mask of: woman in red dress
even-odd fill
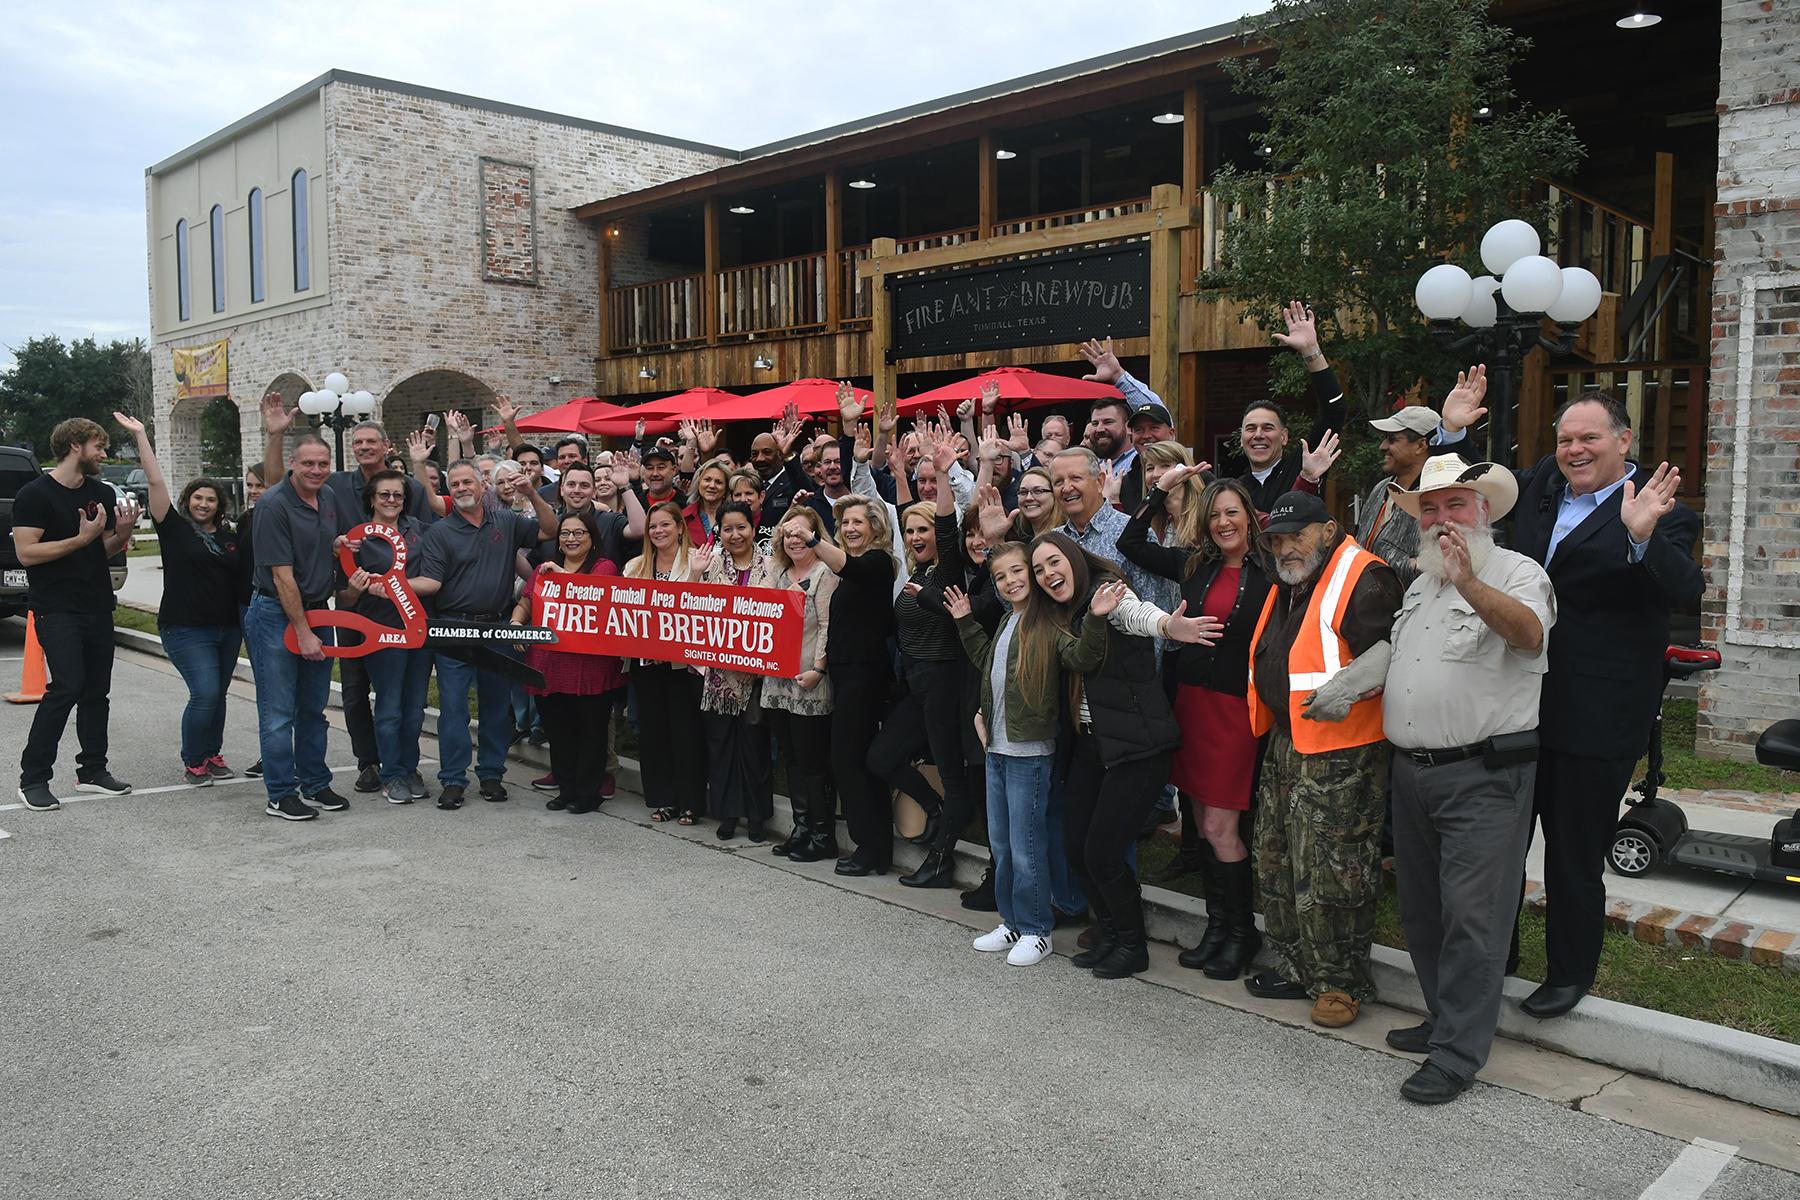
[[[1183,736],[1171,766],[1171,781],[1197,805],[1204,841],[1207,926],[1199,945],[1180,954],[1179,963],[1220,979],[1235,979],[1260,949],[1260,935],[1254,925],[1250,859],[1240,831],[1240,815],[1249,808],[1260,740],[1251,732],[1246,698],[1250,640],[1269,588],[1271,574],[1257,544],[1257,513],[1248,490],[1236,480],[1220,479],[1207,486],[1197,501],[1194,544],[1161,546],[1147,536],[1152,521],[1171,492],[1203,468],[1174,465],[1163,472],[1118,540],[1120,553],[1144,569],[1179,582],[1189,615],[1213,616],[1225,624],[1216,643],[1172,646],[1164,658],[1165,681],[1173,681],[1173,709]]]
[[[538,698],[551,756],[551,774],[560,785],[558,795],[546,804],[548,809],[578,814],[594,812],[602,801],[600,790],[606,767],[607,730],[615,697],[625,682],[619,658],[571,652],[534,644],[527,647],[524,661],[544,676],[546,686],[526,688]],[[572,575],[618,575],[617,564],[600,557],[598,528],[591,509],[565,515],[558,523],[555,559],[542,565],[510,615],[512,625],[525,625],[545,584]]]

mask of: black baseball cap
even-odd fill
[[[1173,418],[1164,404],[1152,402],[1140,407],[1132,412],[1129,424],[1133,424],[1141,418],[1148,418],[1165,425],[1174,426]]]
[[[1310,525],[1328,522],[1333,518],[1319,497],[1310,493],[1298,491],[1291,491],[1279,497],[1272,507],[1264,532],[1271,535],[1295,533]]]
[[[675,453],[669,446],[661,442],[657,442],[645,449],[640,456],[640,461],[647,461],[653,458],[661,458],[673,463],[677,461]]]

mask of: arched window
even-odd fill
[[[298,169],[292,175],[290,193],[293,225],[292,229],[294,262],[294,289],[297,293],[310,289],[310,237],[308,175],[305,169]]]
[[[250,283],[250,298],[252,303],[260,303],[266,299],[264,204],[263,193],[260,188],[253,188],[249,194],[247,203],[248,213]]]
[[[226,307],[225,292],[225,268],[223,215],[221,206],[213,205],[209,217],[212,288],[212,310],[216,313],[223,313]]]
[[[178,321],[187,321],[191,314],[190,266],[189,255],[189,232],[187,220],[181,219],[175,225],[175,252],[177,277]]]

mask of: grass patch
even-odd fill
[[[1800,1044],[1800,976],[1774,967],[1722,958],[1700,950],[1647,944],[1608,928],[1605,934],[1593,995]],[[1545,974],[1544,917],[1527,911],[1522,918],[1520,978],[1542,983]],[[1386,878],[1377,913],[1375,941],[1399,949],[1407,948],[1392,877]],[[1174,856],[1176,846],[1162,836],[1139,844],[1140,874],[1160,868]],[[1202,895],[1200,876],[1190,874],[1165,886],[1188,895]]]
[[[1770,793],[1784,793],[1800,790],[1800,776],[1759,764],[1699,757],[1696,751],[1697,700],[1672,699],[1665,702],[1663,738],[1665,786],[1675,788],[1711,789],[1718,788]],[[1633,780],[1641,779],[1647,770],[1647,758],[1637,764]]]
[[[145,543],[141,542],[132,546],[127,552],[127,558],[152,557],[160,556],[160,546],[154,542]]]
[[[114,628],[123,628],[145,633],[154,634],[158,632],[157,618],[156,614],[120,604],[114,608]]]

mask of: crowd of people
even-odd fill
[[[794,821],[771,852],[851,876],[885,875],[893,866],[896,792],[922,808],[924,860],[900,885],[954,887],[954,846],[983,822],[991,870],[962,900],[999,918],[972,946],[1026,968],[1050,956],[1054,928],[1090,916],[1072,963],[1105,980],[1132,976],[1149,965],[1136,847],[1143,832],[1178,811],[1180,855],[1154,882],[1199,873],[1207,925],[1179,963],[1271,999],[1307,999],[1320,1026],[1347,1026],[1375,993],[1370,967],[1384,825],[1390,821],[1402,916],[1430,1016],[1387,1040],[1427,1059],[1401,1090],[1420,1104],[1453,1100],[1485,1063],[1515,945],[1524,856],[1536,816],[1546,834],[1550,976],[1523,1006],[1545,1020],[1572,1009],[1591,985],[1599,950],[1605,841],[1655,707],[1669,610],[1698,596],[1697,518],[1677,502],[1678,472],[1633,464],[1628,413],[1604,392],[1575,396],[1557,412],[1555,455],[1518,473],[1459,453],[1486,391],[1485,370],[1466,371],[1438,409],[1412,404],[1376,421],[1386,474],[1342,525],[1318,494],[1335,460],[1345,404],[1305,306],[1291,305],[1278,341],[1303,360],[1316,413],[1297,446],[1278,404],[1258,398],[1241,415],[1244,474],[1218,477],[1180,441],[1170,410],[1097,341],[1082,347],[1092,373],[1123,396],[1093,404],[1080,439],[1066,417],[1001,412],[994,391],[906,428],[840,390],[840,431],[811,435],[792,409],[736,458],[704,419],[609,454],[575,434],[542,448],[520,437],[510,401],[497,402],[504,444],[478,454],[466,419],[450,414],[448,467],[438,469],[435,425],[395,444],[373,420],[351,431],[347,469],[272,396],[264,399],[265,462],[245,476],[247,508],[230,521],[228,487],[198,478],[173,495],[142,424],[115,416],[136,441],[164,560],[160,636],[190,692],[179,739],[182,776],[197,787],[234,774],[221,755],[227,687],[241,642],[255,671],[261,776],[268,815],[295,822],[349,807],[325,762],[333,660],[358,771],[351,789],[400,805],[433,798],[419,765],[430,678],[437,677],[437,808],[463,807],[472,765],[479,798],[499,804],[510,743],[547,740],[551,772],[533,783],[553,811],[590,814],[613,795],[619,737],[634,728],[648,817],[765,843],[782,774]],[[794,591],[804,618],[798,673],[789,679],[531,645],[518,672],[502,652],[427,644],[328,658],[334,610],[398,629],[406,617],[380,584],[397,561],[434,618],[527,625],[544,584],[565,575],[618,576]],[[71,710],[78,712],[80,789],[129,792],[107,769],[106,709],[112,650],[105,554],[124,544],[137,513],[113,510],[93,481],[109,435],[90,421],[56,429],[57,468],[19,492],[15,533],[52,679],[21,762],[25,806],[49,811],[56,744]],[[1495,545],[1493,523],[1512,515],[1511,549]],[[371,519],[394,537],[358,536]]]

